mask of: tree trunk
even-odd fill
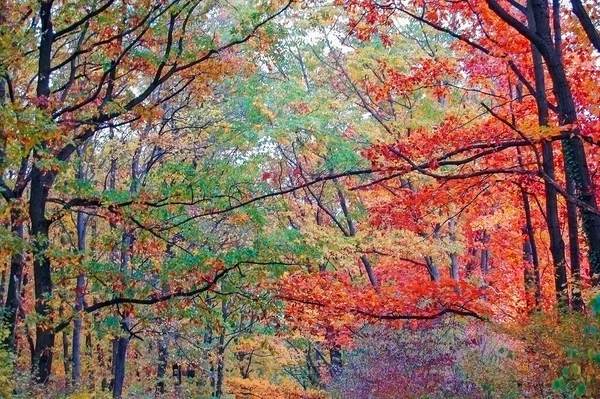
[[[11,266],[6,297],[6,303],[4,311],[4,315],[5,319],[4,324],[8,331],[8,335],[4,338],[4,343],[10,352],[15,352],[15,336],[18,317],[24,260],[23,253],[19,251],[11,255],[10,264]],[[20,214],[17,210],[11,210],[11,233],[23,240],[23,223]]]
[[[63,359],[63,363],[65,379],[65,388],[68,392],[69,388],[69,377],[70,373],[71,359],[69,355],[69,336],[66,330],[63,330],[62,335]]]
[[[488,232],[484,230],[482,234],[481,242],[483,246],[480,257],[480,266],[481,270],[484,275],[488,273],[490,269],[490,253],[487,245],[489,241],[489,237]]]
[[[42,159],[37,150],[33,155],[33,164],[30,174],[30,190],[29,213],[31,224],[31,233],[33,244],[35,300],[35,309],[38,316],[42,319],[36,323],[36,336],[33,367],[36,381],[40,383],[48,382],[52,367],[52,353],[55,337],[48,303],[52,295],[51,266],[47,253],[49,237],[49,222],[45,217],[46,206],[49,190],[54,180],[49,173],[40,169],[36,163]],[[36,94],[41,98],[49,98],[51,93],[50,86],[52,47],[53,40],[52,11],[52,1],[40,2],[40,39],[38,63],[38,70]],[[40,147],[45,148],[45,143],[41,143]]]
[[[581,273],[579,239],[579,232],[576,206],[570,202],[567,202],[567,218],[569,237],[569,249],[572,281],[571,290],[571,305],[573,310],[578,311],[583,311],[584,307],[584,303],[581,294]],[[575,188],[571,180],[567,175],[567,193],[574,196]]]
[[[123,335],[117,339],[116,346],[116,350],[113,356],[114,368],[113,391],[111,396],[115,399],[121,399],[124,385],[126,366],[127,347],[130,339],[129,332],[132,326],[132,321],[130,317],[127,317],[122,321]]]
[[[589,247],[588,254],[593,285],[598,285],[600,281],[600,217],[594,213],[598,210],[593,185],[582,141],[578,138],[577,117],[575,104],[560,53],[555,50],[550,28],[548,4],[547,0],[531,0],[530,4],[535,21],[535,31],[540,39],[540,43],[534,43],[545,61],[548,71],[553,83],[553,91],[559,110],[558,114],[559,124],[568,128],[569,138],[562,141],[562,146],[566,170],[573,182],[578,199],[583,202],[594,211],[581,209],[583,227]]]
[[[168,338],[167,334],[163,334],[158,341],[158,352],[157,375],[157,379],[156,390],[157,394],[163,395],[165,392],[165,388],[166,374],[168,359]]]
[[[49,187],[49,180],[43,172],[34,164],[31,172],[29,212],[31,223],[31,233],[33,242],[35,301],[35,311],[42,319],[36,323],[36,337],[33,370],[35,374],[35,378],[38,383],[46,383],[51,373],[52,363],[52,349],[54,345],[55,336],[52,323],[51,310],[48,303],[52,295],[51,266],[47,253],[49,237],[49,222],[45,217],[45,213]]]
[[[525,277],[526,288],[530,291],[532,287],[530,283],[533,282],[533,287],[535,302],[535,310],[541,310],[541,301],[542,297],[541,290],[541,284],[539,263],[539,259],[532,220],[531,209],[528,196],[525,190],[521,187],[521,192],[522,196],[526,222],[525,228],[527,237],[524,246],[524,253],[526,260],[533,266],[533,274],[531,277],[527,275],[527,268],[526,271],[526,279]]]
[[[450,269],[451,278],[456,281],[459,281],[459,269],[458,254],[454,251],[449,254],[451,266]],[[454,217],[449,218],[449,226],[450,232],[449,236],[451,243],[455,244],[456,240],[456,221]]]
[[[223,330],[219,337],[219,344],[217,352],[217,366],[215,384],[214,394],[215,398],[221,398],[222,394],[224,374],[225,361],[224,357],[225,349],[225,330]]]
[[[81,347],[82,325],[82,311],[84,307],[85,285],[85,273],[81,273],[77,276],[76,289],[76,296],[75,303],[76,317],[74,321],[73,340],[72,347],[73,369],[72,377],[73,385],[77,387],[81,374]],[[77,236],[78,240],[77,244],[79,253],[83,258],[86,246],[85,240],[86,238],[87,216],[83,212],[77,212]]]
[[[558,211],[558,206],[557,191],[551,183],[546,181],[544,186],[545,190],[546,204],[546,220],[550,242],[550,251],[553,259],[555,282],[555,287],[557,299],[560,306],[564,305],[567,283],[566,272],[565,246],[562,236]],[[548,127],[549,113],[542,56],[537,48],[533,44],[531,47],[533,62],[535,79],[536,95],[536,102],[538,109],[538,123],[540,127]],[[553,148],[553,143],[546,141],[542,141],[542,168],[544,172],[550,179],[555,180],[555,172]],[[535,30],[538,22],[535,17],[531,6],[528,15],[529,26]]]

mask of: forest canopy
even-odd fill
[[[216,398],[323,399],[346,398],[600,398],[600,213],[597,194],[600,178],[600,6],[594,0],[230,0],[4,0],[0,6],[0,398]]]

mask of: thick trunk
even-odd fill
[[[33,369],[37,383],[46,383],[51,373],[52,363],[52,349],[54,345],[55,335],[52,327],[51,310],[48,304],[52,295],[51,268],[50,261],[47,255],[49,224],[45,217],[46,206],[49,189],[53,182],[52,178],[35,163],[42,158],[35,152],[33,158],[34,162],[30,174],[30,190],[29,213],[31,224],[31,233],[33,244],[35,300],[35,308],[37,315],[40,319],[36,324],[36,333]],[[52,13],[52,1],[40,2],[40,38],[36,95],[39,97],[48,99],[51,93],[50,86],[52,47],[53,40]],[[42,147],[46,146],[42,143]]]
[[[122,321],[123,335],[117,339],[115,347],[116,347],[113,360],[114,364],[114,373],[112,397],[115,399],[121,399],[124,385],[126,366],[126,361],[127,349],[130,338],[129,331],[133,325],[130,317],[127,317]]]
[[[51,308],[48,304],[52,295],[51,266],[47,254],[49,235],[49,221],[45,218],[45,214],[49,185],[49,180],[43,172],[34,164],[31,172],[29,212],[31,223],[31,234],[33,242],[35,300],[35,309],[38,316],[42,319],[36,323],[36,337],[33,369],[36,381],[40,383],[46,383],[50,375],[52,366],[52,349],[54,345],[55,336],[52,326]]]

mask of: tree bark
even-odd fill
[[[542,300],[539,258],[535,238],[529,199],[525,190],[521,187],[521,191],[526,222],[525,228],[527,236],[524,246],[524,255],[533,268],[533,276],[527,276],[527,268],[526,271],[526,276],[525,280],[527,289],[530,291],[531,287],[528,280],[532,279],[535,302],[535,310],[541,310],[541,298]]]
[[[18,317],[22,280],[22,276],[24,264],[24,257],[22,251],[17,251],[11,255],[10,262],[11,267],[10,271],[4,311],[4,326],[8,329],[8,334],[4,340],[4,343],[10,352],[15,352],[15,336]],[[11,210],[11,233],[22,240],[24,229],[19,210]]]
[[[41,320],[36,323],[36,336],[33,369],[37,383],[47,383],[52,370],[52,350],[54,345],[55,335],[52,327],[51,310],[48,303],[52,295],[51,266],[46,252],[48,248],[50,222],[45,218],[46,206],[50,187],[54,180],[50,173],[41,169],[36,163],[42,159],[42,155],[36,151],[33,156],[33,163],[30,175],[30,190],[29,213],[31,224],[31,234],[33,242],[35,302],[35,310]],[[40,37],[37,85],[36,92],[38,97],[48,99],[51,93],[50,88],[51,62],[53,37],[52,14],[52,1],[40,2]],[[45,143],[41,143],[41,147],[45,148]]]
[[[165,388],[166,374],[168,359],[168,337],[165,332],[158,340],[158,352],[157,375],[157,379],[156,390],[157,394],[162,395],[165,393]]]
[[[582,141],[578,138],[579,130],[576,126],[577,118],[575,104],[560,53],[555,49],[550,29],[548,4],[547,0],[529,0],[535,21],[535,33],[539,39],[534,44],[546,62],[546,66],[553,83],[553,92],[557,103],[559,124],[568,128],[571,133],[570,138],[562,141],[562,146],[566,171],[573,182],[578,199],[594,210],[598,209],[584,147]],[[600,217],[594,213],[581,208],[583,227],[589,247],[588,254],[593,285],[598,285],[600,281]]]
[[[564,306],[567,285],[566,268],[565,247],[560,226],[557,192],[553,185],[546,181],[544,186],[546,201],[546,220],[550,242],[550,251],[552,255],[554,270],[555,287],[557,299],[560,306]],[[533,61],[536,92],[536,102],[538,110],[538,123],[540,127],[547,127],[549,119],[549,109],[546,94],[546,87],[542,57],[538,49],[532,44],[531,48]],[[553,144],[545,140],[542,144],[542,170],[550,179],[555,180],[556,176],[554,162]],[[535,19],[531,4],[528,15],[528,21],[531,28],[536,29],[538,21]],[[569,171],[565,171],[567,175]]]
[[[77,313],[74,324],[72,348],[73,368],[72,377],[73,385],[76,386],[79,382],[81,374],[81,346],[82,328],[83,320],[82,320],[85,298],[85,273],[78,273],[76,285],[76,290],[75,309]],[[86,238],[87,216],[82,212],[77,212],[77,236],[78,240],[77,244],[79,253],[83,258],[86,246]]]
[[[34,164],[31,173],[31,190],[29,206],[29,212],[31,223],[31,233],[33,242],[34,268],[35,308],[37,315],[43,319],[36,323],[36,337],[33,369],[36,381],[40,383],[48,382],[52,367],[52,350],[55,339],[51,314],[51,309],[48,303],[52,295],[51,266],[47,254],[49,235],[49,222],[45,217],[45,213],[49,187],[46,175]]]
[[[577,209],[575,205],[569,202],[567,204],[567,220],[569,236],[569,250],[571,269],[572,282],[571,289],[571,306],[574,311],[584,311],[584,303],[581,294],[581,266],[580,259],[579,236],[579,231],[577,213]],[[567,175],[567,193],[574,196],[575,188],[571,180]]]
[[[126,357],[128,344],[130,339],[129,332],[132,326],[132,321],[130,317],[125,317],[122,323],[123,335],[117,339],[116,345],[116,349],[113,360],[114,362],[114,371],[113,390],[112,395],[114,399],[121,399],[124,385],[126,366]]]

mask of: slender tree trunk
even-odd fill
[[[6,270],[3,270],[1,274],[0,281],[0,309],[4,310],[5,305],[4,304],[4,300],[6,281]]]
[[[22,280],[22,276],[24,264],[24,257],[22,251],[17,251],[11,255],[10,262],[11,267],[10,272],[6,297],[6,302],[4,310],[4,315],[5,319],[4,324],[8,331],[8,335],[4,338],[4,343],[9,351],[15,352],[15,336],[18,317]],[[16,210],[11,210],[11,231],[14,236],[23,239],[23,223],[21,220],[20,212]]]
[[[117,339],[116,348],[116,353],[113,354],[114,367],[113,384],[113,399],[120,399],[122,395],[122,390],[124,385],[125,371],[125,366],[127,358],[127,350],[130,339],[130,334],[129,332],[133,323],[130,315],[124,315],[124,318],[122,322],[123,335]],[[130,260],[130,252],[132,248],[134,239],[131,233],[125,233],[122,241],[121,258],[121,271],[124,275],[128,272]]]
[[[481,251],[480,260],[480,266],[481,270],[484,275],[488,273],[490,269],[490,253],[487,245],[489,241],[489,236],[485,229],[482,233],[481,243],[484,245]]]
[[[578,311],[583,311],[584,307],[584,303],[581,294],[581,270],[580,259],[579,236],[579,229],[577,215],[577,209],[575,205],[570,202],[567,202],[567,220],[569,236],[569,249],[572,281],[571,292],[571,305],[573,310]],[[567,191],[569,195],[574,195],[575,191],[575,188],[571,179],[567,176],[566,182],[567,184]]]
[[[450,270],[451,278],[456,281],[459,281],[459,269],[458,254],[454,251],[449,254],[450,258]],[[453,244],[456,242],[456,221],[454,217],[449,218],[449,226],[450,232],[449,236],[450,240]]]
[[[426,256],[424,257],[427,270],[429,274],[431,280],[436,282],[440,280],[440,275],[439,270],[432,257],[430,256]]]
[[[63,329],[62,336],[63,358],[63,363],[65,379],[65,388],[67,391],[69,390],[70,382],[69,380],[71,364],[72,359],[70,358],[69,351],[69,335],[67,331]]]
[[[525,213],[526,224],[525,228],[527,237],[524,246],[524,255],[533,268],[533,273],[532,278],[526,275],[525,281],[526,283],[526,288],[530,291],[533,287],[535,301],[535,310],[541,310],[541,299],[542,299],[540,274],[539,259],[535,237],[530,204],[528,196],[525,190],[521,187],[521,192],[523,201],[523,205]],[[532,288],[530,282],[534,283]]]
[[[225,330],[223,330],[219,336],[219,344],[217,352],[217,364],[215,385],[214,394],[215,398],[221,398],[223,391],[223,385],[224,373],[225,361],[224,357],[225,349]]]
[[[156,392],[162,396],[165,392],[165,388],[166,374],[168,359],[168,337],[165,332],[158,340],[158,354],[157,373],[157,377]]]
[[[83,322],[82,318],[83,314],[85,291],[85,274],[81,272],[77,277],[76,290],[75,309],[77,313],[74,322],[73,338],[72,349],[73,367],[72,377],[73,385],[77,387],[81,374],[81,348],[82,326]],[[86,237],[87,216],[82,212],[77,212],[77,236],[78,240],[77,244],[79,253],[83,258],[86,245],[85,241]]]
[[[334,342],[334,331],[332,327],[327,327],[325,339],[328,343],[330,356],[330,363],[329,372],[332,378],[336,378],[340,376],[343,370],[342,355],[341,350],[339,345]]]
[[[356,234],[356,227],[349,210],[346,199],[341,187],[336,180],[336,186],[339,202],[347,224],[348,228],[348,235],[353,238]],[[364,254],[360,256],[361,262],[365,268],[367,275],[372,286],[378,291],[380,284],[374,271],[372,264],[367,256]]]

